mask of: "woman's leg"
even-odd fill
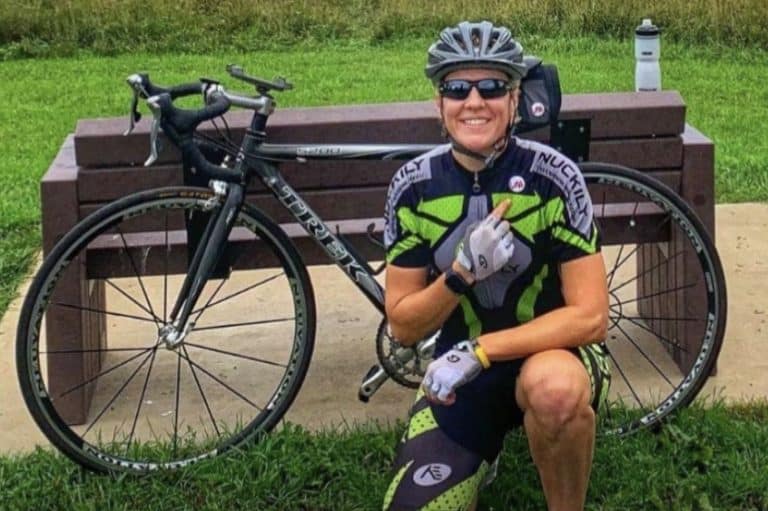
[[[540,476],[549,511],[583,509],[591,470],[595,435],[595,413],[591,406],[592,396],[592,383],[585,365],[573,352],[566,350],[550,350],[530,356],[523,364],[516,387],[516,401],[524,413],[524,425],[532,457]]]

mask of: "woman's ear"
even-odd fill
[[[516,109],[520,99],[520,88],[518,87],[510,91],[511,100],[513,104],[514,109]]]
[[[520,97],[520,91],[519,87],[511,91],[510,92],[510,101],[511,115],[512,119],[517,119],[517,114],[519,103]]]

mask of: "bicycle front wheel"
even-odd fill
[[[257,210],[244,204],[228,242],[222,263],[206,285],[192,313],[191,327],[179,344],[171,345],[161,337],[182,284],[195,242],[218,203],[211,191],[195,188],[171,188],[142,192],[122,199],[88,216],[57,244],[34,279],[22,309],[17,338],[17,368],[22,392],[33,418],[53,444],[72,459],[91,470],[137,472],[179,467],[222,454],[272,429],[288,408],[304,379],[313,350],[315,327],[315,304],[308,274],[292,243],[276,225]]]
[[[594,216],[601,232],[609,295],[609,327],[607,341],[612,379],[607,409],[601,415],[601,431],[605,434],[623,434],[659,424],[674,411],[689,404],[700,391],[713,369],[722,344],[726,319],[726,292],[723,272],[718,255],[710,236],[694,212],[674,191],[659,181],[632,169],[611,164],[585,163],[580,165],[592,199]]]

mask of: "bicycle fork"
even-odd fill
[[[182,343],[187,334],[194,326],[195,321],[189,319],[206,283],[212,274],[225,249],[228,238],[244,200],[244,185],[219,181],[211,181],[215,195],[211,200],[212,214],[199,241],[183,283],[171,313],[169,322],[161,328],[159,339],[169,349],[175,349]]]

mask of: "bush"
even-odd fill
[[[396,39],[414,37],[433,37],[440,29],[461,19],[492,18],[524,36],[577,36],[589,34],[624,39],[632,36],[634,26],[649,15],[663,29],[665,39],[694,44],[717,44],[768,48],[768,7],[763,0],[706,0],[698,2],[683,0],[597,0],[492,0],[481,4],[452,0],[437,3],[427,0],[286,0],[279,2],[260,0],[222,0],[212,3],[201,0],[158,0],[152,3],[141,0],[6,0],[0,4],[0,59],[70,55],[79,49],[99,54],[111,54],[136,51],[200,53],[242,47],[246,40],[249,50],[274,49],[321,40],[351,39],[368,44],[379,44]]]

